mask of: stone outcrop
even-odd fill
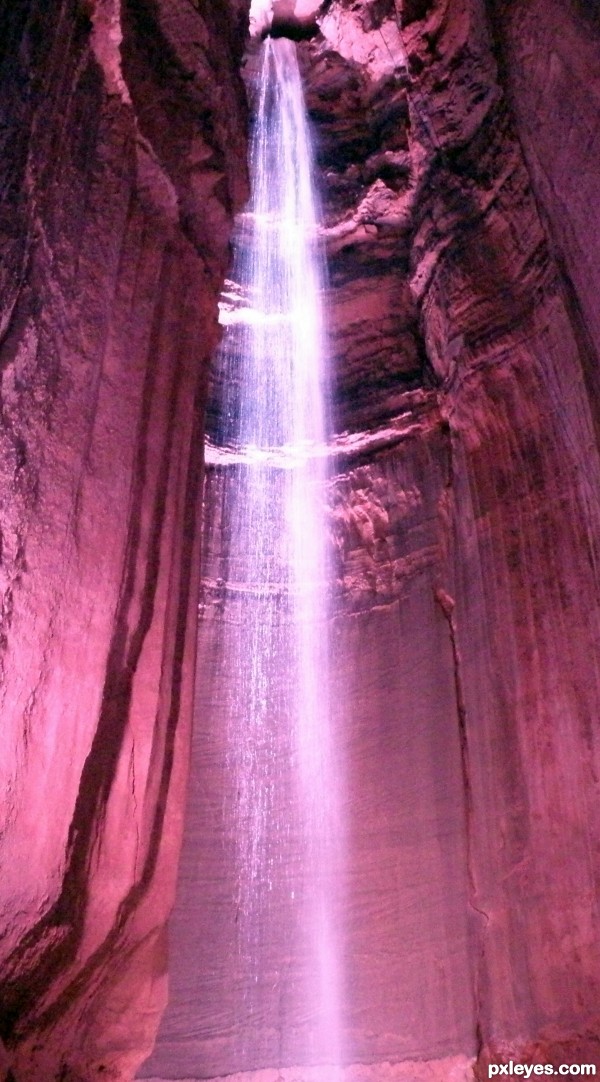
[[[18,1082],[130,1077],[151,1045],[165,997],[165,921],[172,902],[188,761],[198,588],[198,496],[207,365],[217,337],[216,300],[226,262],[229,225],[245,194],[244,145],[245,105],[237,73],[245,31],[243,6],[221,5],[220,13],[173,3],[65,2],[4,4],[1,16],[3,136],[2,159],[0,362],[1,381],[0,466],[2,476],[1,661],[2,762],[0,1017],[4,1069]]]

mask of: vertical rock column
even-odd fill
[[[244,12],[232,2],[215,16],[173,3],[63,2],[58,5],[16,3],[2,11],[1,93],[7,117],[2,154],[0,361],[1,580],[2,758],[0,1021],[6,1076],[18,1080],[129,1078],[151,1047],[166,993],[165,921],[172,903],[188,760],[197,603],[199,486],[206,369],[217,335],[216,300],[226,262],[229,221],[244,197],[243,99],[236,74],[244,32]]]

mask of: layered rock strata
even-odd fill
[[[2,474],[1,566],[2,765],[0,1015],[4,1077],[20,1082],[130,1077],[150,1048],[165,999],[165,923],[172,901],[188,763],[198,587],[198,501],[207,363],[217,338],[216,300],[226,262],[230,219],[244,197],[244,98],[236,76],[246,17],[236,4],[223,5],[218,18],[208,6],[67,0],[59,4],[22,3],[3,5],[1,73],[3,114],[0,470]]]
[[[571,203],[574,181],[560,163],[551,116],[537,124],[544,61],[526,91],[525,46],[564,34],[558,56],[586,36],[572,10],[469,0],[363,5],[333,1],[320,17],[320,35],[300,47],[318,143],[330,270],[330,318],[338,431],[329,503],[336,584],[333,606],[336,725],[348,772],[348,864],[342,888],[346,937],[345,1052],[349,1064],[425,1064],[430,1078],[450,1078],[452,1063],[485,1065],[501,1057],[553,1062],[598,1062],[597,808],[599,673],[593,656],[598,637],[599,458],[597,437],[591,287],[571,242],[592,251],[579,206],[560,217],[560,192]],[[235,525],[220,520],[220,466],[214,466],[207,492],[206,577],[197,737],[179,908],[172,928],[176,954],[183,956],[190,923],[209,932],[195,944],[203,966],[187,958],[174,966],[173,999],[148,1075],[194,1078],[301,1062],[304,1019],[289,1018],[292,1041],[281,1024],[300,963],[292,948],[264,994],[263,1011],[244,1034],[234,960],[222,944],[232,942],[235,914],[222,909],[233,888],[217,836],[202,834],[208,808],[215,810],[222,705],[216,680],[220,622],[233,618],[227,587],[226,536]],[[569,145],[584,159],[595,129],[580,134],[575,117],[581,82],[569,85],[565,108],[573,120]],[[548,172],[559,179],[544,190]]]
[[[319,34],[299,46],[318,140],[328,255],[337,437],[329,502],[334,567],[335,721],[347,766],[348,858],[340,892],[346,938],[344,1036],[349,1078],[460,1078],[502,1055],[532,1062],[598,1062],[598,665],[598,317],[595,303],[597,18],[585,0],[409,0],[363,4],[332,0],[321,13]],[[173,896],[188,761],[198,570],[198,489],[207,361],[217,338],[215,311],[230,218],[243,199],[243,106],[237,76],[246,18],[234,4],[64,2],[50,13],[38,2],[2,12],[2,83],[7,122],[3,160],[1,354],[3,782],[7,796],[2,831],[1,1068],[7,1081],[128,1079],[149,1049],[166,995],[165,921]],[[223,1076],[284,1062],[296,1077],[308,1020],[285,1016],[300,959],[293,946],[265,972],[263,1012],[244,1028],[238,1008],[244,994],[228,949],[235,923],[227,836],[213,831],[223,786],[220,626],[230,617],[224,537],[236,525],[220,520],[218,463],[206,486],[205,599],[186,841],[171,946],[171,1002],[149,1073],[167,1078]],[[282,17],[289,31],[297,5],[288,4]]]

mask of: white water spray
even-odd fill
[[[227,552],[226,648],[229,652],[228,757],[232,777],[238,871],[238,949],[248,977],[244,1009],[257,1020],[266,1015],[264,982],[284,987],[283,970],[294,968],[294,988],[281,993],[280,1025],[297,1035],[280,1035],[281,1059],[297,1053],[304,1064],[326,1064],[329,1081],[342,1055],[340,1032],[340,968],[335,916],[341,848],[339,764],[332,748],[329,714],[325,500],[327,416],[323,395],[325,346],[322,319],[323,262],[317,244],[316,202],[311,180],[312,155],[294,43],[281,39],[264,43],[251,151],[252,198],[238,228],[234,272],[244,303],[224,299],[222,320],[227,326],[217,376],[221,421],[213,457],[224,463],[224,517],[231,523]],[[274,928],[279,947],[273,953]]]

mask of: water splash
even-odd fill
[[[230,528],[227,546],[227,648],[235,678],[230,681],[228,752],[230,772],[235,781],[231,815],[235,816],[238,871],[238,947],[248,973],[245,1010],[259,1019],[266,1012],[260,991],[268,967],[275,982],[286,965],[295,968],[293,994],[280,1004],[280,1025],[303,1034],[301,1054],[304,1063],[337,1065],[341,1060],[339,951],[334,918],[341,847],[339,764],[335,763],[329,721],[326,529],[324,519],[324,496],[327,477],[327,413],[324,394],[326,349],[322,320],[323,261],[317,242],[317,204],[312,184],[312,154],[294,43],[283,39],[264,42],[251,150],[252,198],[238,226],[233,275],[238,288],[223,298],[222,321],[227,327],[215,377],[219,422],[214,437],[226,478],[223,500]],[[278,958],[271,962],[275,926],[279,930]],[[282,1032],[281,1049],[294,1046]]]

